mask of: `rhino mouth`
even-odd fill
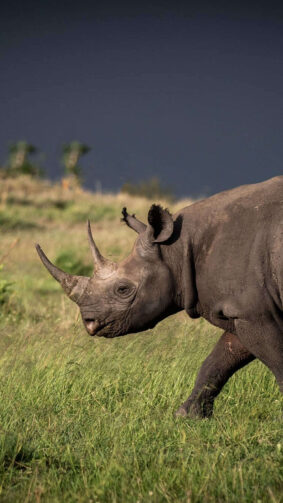
[[[91,318],[86,318],[82,321],[84,321],[84,324],[87,331],[90,336],[98,335],[98,331],[99,332],[104,328],[99,321]]]
[[[85,327],[89,335],[92,337],[96,336],[97,337],[113,338],[118,336],[120,335],[124,335],[124,333],[118,333],[118,331],[113,327],[111,322],[109,323],[105,323],[103,324],[97,320],[88,318],[87,318],[83,320],[84,322]]]
[[[141,327],[133,328],[135,327],[117,327],[115,322],[102,323],[97,320],[93,318],[84,318],[83,320],[86,330],[90,336],[95,337],[113,338],[120,337],[126,335],[130,333],[138,333],[142,330],[143,331],[152,330],[161,320],[162,322],[163,317],[158,317],[155,319],[150,321]]]

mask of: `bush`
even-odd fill
[[[75,206],[68,211],[67,217],[72,223],[85,222],[89,219],[94,223],[107,220],[109,221],[113,220],[120,214],[120,210],[116,210],[114,206],[103,205],[99,206],[97,205],[93,205],[85,208],[86,209],[81,209]]]
[[[120,192],[126,193],[133,196],[139,196],[144,197],[148,199],[165,199],[171,202],[175,199],[172,189],[168,187],[162,186],[161,182],[156,176],[146,181],[141,181],[137,183],[128,182],[123,185]]]
[[[92,273],[92,266],[84,264],[81,259],[77,257],[76,253],[71,250],[67,250],[60,253],[57,257],[55,261],[55,265],[64,271],[71,274],[86,276],[90,276]]]
[[[12,291],[12,283],[0,277],[0,306],[3,306],[4,304],[8,304]],[[3,267],[2,263],[1,265],[0,263],[0,272],[2,271]]]
[[[1,231],[4,232],[8,232],[12,230],[24,230],[37,229],[41,227],[36,223],[37,222],[22,219],[17,211],[7,212],[0,211],[0,219]]]

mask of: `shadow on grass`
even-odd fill
[[[18,435],[8,432],[4,432],[6,433],[0,431],[0,463],[6,468],[10,468],[12,467],[20,470],[24,470],[27,468],[25,464],[30,462],[34,457],[35,451],[32,446],[22,442]]]

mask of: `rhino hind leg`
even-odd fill
[[[282,326],[275,319],[271,318],[265,319],[260,319],[252,324],[247,322],[236,320],[235,324],[238,336],[242,343],[260,360],[272,371],[278,383],[281,392],[283,393],[283,333]]]
[[[214,400],[230,377],[238,370],[255,359],[254,355],[242,345],[237,336],[225,331],[210,354],[203,363],[197,377],[193,391],[189,397],[176,412],[176,416],[188,416],[198,418],[211,417],[213,410]]]

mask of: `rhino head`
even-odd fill
[[[148,226],[136,219],[134,215],[130,216],[124,207],[122,214],[124,222],[139,234],[131,253],[126,259],[117,264],[103,257],[99,251],[94,241],[90,225],[88,221],[88,236],[94,263],[94,273],[92,277],[87,277],[72,275],[64,272],[50,262],[40,247],[36,245],[37,251],[44,265],[55,279],[59,282],[69,298],[79,306],[84,326],[89,334],[107,337],[115,337],[152,328],[165,317],[177,311],[174,301],[174,283],[171,270],[164,260],[161,253],[160,244],[169,240],[172,235],[174,226],[172,218],[168,211],[163,209],[159,206],[153,205],[150,209],[148,215]]]

